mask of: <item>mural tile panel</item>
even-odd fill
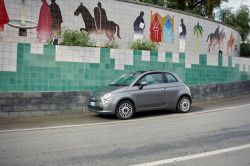
[[[0,71],[0,92],[42,91],[58,91],[81,90],[91,90],[99,88],[108,84],[125,72],[137,70],[165,70],[176,73],[178,75],[189,85],[228,82],[244,80],[249,80],[250,78],[249,61],[241,58],[217,56],[212,56],[218,63],[218,65],[208,65],[208,59],[213,59],[204,54],[201,54],[198,59],[199,63],[197,64],[196,60],[189,60],[193,58],[197,59],[197,55],[187,55],[183,53],[160,52],[154,51],[124,50],[119,50],[104,48],[87,48],[75,47],[72,49],[69,47],[45,45],[43,47],[43,54],[38,54],[32,51],[33,44],[24,43],[14,44],[9,47],[2,43],[1,49],[1,53],[15,46],[15,49],[10,50],[17,50],[15,57],[17,57],[16,64],[11,64],[8,60],[7,62],[17,69],[13,72],[9,67],[7,71]],[[82,61],[78,59],[79,57],[83,57],[87,54],[93,56],[95,60],[94,63],[90,61]],[[142,57],[146,53],[150,60],[145,62]],[[64,59],[58,60],[58,57],[69,57],[69,59]],[[165,61],[159,60],[159,58],[165,55]],[[5,65],[5,60],[0,62]],[[77,60],[73,59],[77,57]],[[228,66],[224,65],[228,63]]]

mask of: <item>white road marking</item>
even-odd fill
[[[167,159],[151,162],[145,163],[134,165],[131,166],[156,166],[166,164],[178,162],[182,161],[195,159],[200,158],[216,155],[224,153],[228,153],[230,152],[237,151],[245,149],[250,148],[250,144],[244,144],[246,145],[237,146],[224,149],[217,150],[213,151],[207,152],[191,155],[179,157]]]
[[[43,130],[56,129],[69,128],[80,127],[89,126],[104,125],[115,124],[126,123],[142,121],[153,120],[168,118],[171,118],[189,116],[199,114],[203,114],[216,112],[225,111],[227,110],[240,108],[246,106],[250,106],[250,104],[244,104],[246,105],[234,106],[230,107],[226,107],[215,109],[203,111],[196,112],[192,112],[185,114],[179,114],[162,116],[158,117],[146,118],[140,119],[136,119],[121,121],[106,122],[98,123],[80,124],[72,125],[54,126],[50,127],[32,128],[21,129],[5,130],[0,131],[0,135],[1,133],[16,132],[28,131]]]

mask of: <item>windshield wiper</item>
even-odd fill
[[[109,86],[126,86],[128,85],[122,84],[109,84]]]

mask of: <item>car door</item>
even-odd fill
[[[167,93],[166,92],[166,97],[168,100],[170,106],[176,105],[176,103],[175,103],[177,99],[178,95],[178,94],[180,91],[182,87],[182,84],[179,82],[178,81],[175,77],[175,76],[169,73],[165,73],[163,76],[165,81],[166,81],[166,84],[165,85]]]
[[[166,93],[164,85],[164,81],[162,73],[152,73],[144,76],[139,80],[139,84],[141,82],[145,82],[149,83],[141,89],[139,89],[139,86],[134,92],[133,90],[133,95],[134,95],[137,101],[137,110],[142,110],[156,108],[160,108],[166,105]]]

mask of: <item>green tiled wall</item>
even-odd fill
[[[166,70],[175,73],[181,77],[185,83],[189,85],[218,83],[238,81],[250,79],[250,73],[238,71],[240,66],[232,67],[232,58],[229,56],[229,67],[222,67],[222,57],[218,56],[219,66],[211,66],[207,65],[207,59],[206,55],[200,55],[200,64],[196,65],[192,64],[191,68],[185,68],[185,53],[179,53],[179,63],[172,63],[172,53],[168,52],[165,54],[166,62],[158,62],[158,52],[150,52],[150,61],[142,61],[142,52],[135,50],[133,52],[134,59],[133,60],[133,65],[125,65],[123,70],[115,70],[115,60],[110,58],[110,49],[105,48],[101,48],[100,55],[101,58],[99,63],[61,62],[55,61],[55,46],[48,45],[44,45],[44,54],[42,55],[30,54],[30,44],[19,43],[17,47],[17,72],[0,72],[0,92],[12,92],[35,91],[64,91],[93,90],[108,84],[122,74],[129,71],[142,70]],[[249,69],[249,65],[244,67]]]

